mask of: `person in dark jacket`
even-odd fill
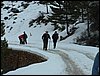
[[[27,44],[27,39],[28,37],[26,33],[25,34],[25,30],[23,36],[24,34],[24,38],[22,39],[24,39],[24,43]]]
[[[53,41],[54,49],[56,48],[56,44],[59,37],[57,32],[56,30],[52,36]]]
[[[94,63],[92,69],[92,75],[99,75],[99,51],[95,57]]]
[[[48,31],[47,31],[42,35],[43,43],[43,50],[47,50],[48,43],[48,39],[51,39],[49,33],[48,35]]]

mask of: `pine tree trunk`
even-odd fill
[[[69,26],[67,13],[68,7],[67,1],[65,1],[66,5],[66,22],[67,26],[66,29],[68,36],[69,34],[68,28]]]
[[[48,6],[46,2],[46,6],[47,14],[49,13],[48,10]]]
[[[88,37],[90,37],[90,33],[89,28],[90,30],[89,25],[89,20],[87,18],[87,29]]]
[[[90,32],[89,29],[90,31],[89,24],[89,15],[88,6],[87,8],[87,29],[88,37],[90,37]]]
[[[84,18],[83,13],[84,12],[82,7],[82,22],[84,22]]]
[[[59,8],[61,11],[61,4],[59,4]]]
[[[68,26],[69,28],[68,18],[66,13],[66,26],[67,24],[66,29],[68,35],[69,35]]]
[[[68,21],[66,22],[67,24],[67,29],[66,27],[67,33],[69,36],[69,32],[68,29],[69,25]]]

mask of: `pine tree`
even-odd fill
[[[5,33],[5,31],[4,26],[5,28],[3,21],[1,24],[1,38]]]
[[[86,22],[87,20],[87,29],[84,33],[84,34],[81,35],[79,39],[78,39],[81,44],[82,40],[83,42],[84,40],[86,45],[97,46],[95,45],[99,46],[99,1],[81,1],[81,4],[85,6],[81,6],[81,10],[82,8],[84,13],[83,12],[83,17]]]
[[[90,11],[89,9],[90,15],[90,22],[93,24],[89,27],[92,28],[92,31],[98,30],[99,32],[99,1],[95,1],[91,3],[90,6]],[[91,30],[91,29],[90,28],[90,30]]]
[[[49,16],[50,23],[51,21],[53,23],[57,26],[58,23],[62,25],[66,25],[67,34],[69,34],[68,28],[69,26],[69,24],[74,24],[72,23],[76,22],[77,18],[79,17],[80,11],[75,3],[76,2],[70,1],[56,1],[52,3],[51,2],[52,6],[49,7],[51,8],[53,13],[52,12],[52,16]]]
[[[86,13],[87,1],[78,1],[77,5],[80,10],[81,15],[80,13],[81,18],[81,22],[84,22],[85,18],[84,18],[86,15],[85,11]]]
[[[7,44],[6,38],[3,39],[5,40],[1,40],[1,48],[7,48],[8,45]],[[2,21],[1,24],[1,38],[5,33],[5,32],[4,26],[5,28],[4,24],[5,25]]]
[[[92,26],[94,22],[95,23],[96,22],[98,26],[98,22],[99,18],[97,17],[99,17],[98,12],[99,14],[99,5],[98,7],[99,1],[79,1],[78,6],[81,10],[81,14],[82,20],[83,23],[85,19],[87,22],[87,30],[88,38],[90,38],[90,27],[92,22]]]
[[[49,13],[48,6],[51,2],[54,2],[52,1],[39,1],[40,4],[42,4],[46,5],[47,15]]]

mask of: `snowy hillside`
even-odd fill
[[[6,27],[4,28],[6,28],[6,32],[5,36],[7,36],[8,43],[10,39],[11,41],[12,39],[10,38],[16,39],[13,41],[17,41],[18,44],[18,40],[17,40],[19,35],[23,33],[23,31],[27,31],[26,32],[28,35],[30,39],[32,39],[32,41],[35,39],[40,37],[44,31],[49,29],[50,28],[46,29],[46,27],[42,27],[42,28],[39,26],[43,26],[45,25],[40,25],[35,28],[33,27],[37,25],[35,23],[34,26],[30,28],[29,27],[29,22],[33,19],[37,17],[38,17],[40,9],[41,10],[46,11],[45,10],[44,6],[42,5],[37,6],[39,5],[37,4],[30,3],[30,4],[26,9],[25,8],[23,12],[19,13],[17,13],[17,18],[15,21],[12,17],[10,20],[5,20],[5,23]],[[5,16],[5,14],[8,15],[9,18],[9,13],[7,13],[7,10],[3,10],[2,8],[3,12],[2,11],[3,15],[1,15],[1,19],[3,19]],[[30,32],[33,36],[33,38],[31,38],[30,37]],[[42,30],[40,34],[38,30]],[[13,22],[14,21],[17,23],[13,24]],[[13,6],[16,7],[17,7],[17,5]],[[8,25],[9,27],[8,29],[7,27]],[[20,0],[18,3],[19,5]],[[11,26],[12,28],[10,31]],[[35,34],[38,33],[37,35]],[[44,8],[44,10],[42,9]],[[36,10],[37,9],[39,10]]]
[[[1,20],[4,20],[6,26],[5,29],[5,34],[4,36],[8,41],[9,48],[18,49],[24,50],[33,53],[35,53],[44,57],[48,59],[46,62],[29,65],[30,66],[20,68],[16,70],[12,71],[9,72],[4,75],[91,75],[94,58],[97,53],[99,50],[99,48],[95,47],[78,45],[73,43],[75,38],[81,34],[86,28],[86,23],[81,23],[76,25],[76,27],[79,27],[72,36],[69,37],[62,41],[59,41],[58,39],[57,48],[55,49],[53,49],[53,44],[52,40],[50,41],[49,42],[48,51],[43,51],[42,48],[42,34],[47,30],[51,37],[54,32],[53,30],[54,28],[49,22],[49,24],[45,26],[44,24],[38,25],[37,26],[35,22],[33,25],[34,26],[29,27],[29,22],[33,19],[37,18],[39,14],[39,11],[44,11],[46,12],[45,6],[40,4],[34,4],[34,1],[30,2],[28,7],[25,9],[22,8],[24,7],[19,7],[19,8],[17,7],[22,5],[20,4],[23,3],[21,2],[26,3],[22,1],[13,2],[13,4],[16,5],[12,7],[14,7],[19,9],[19,11],[23,11],[19,13],[15,13],[18,14],[12,17],[8,15],[14,15],[14,13],[12,12],[8,13],[8,10],[9,12],[11,8],[10,8],[7,10],[2,8],[1,11]],[[19,41],[18,36],[24,32],[24,31],[27,33],[28,37],[28,44],[23,45],[19,44]],[[59,34],[59,36],[65,36],[66,34],[66,30],[65,30],[61,32],[57,30]],[[10,6],[11,2],[9,1],[5,1],[2,3],[6,4],[2,7],[8,6]],[[3,19],[6,17],[8,17],[8,19],[6,20]],[[14,18],[17,17],[17,19]],[[50,9],[49,10],[50,12]],[[16,23],[13,23],[14,22]],[[34,27],[35,26],[37,27]],[[33,35],[30,35],[31,34]]]

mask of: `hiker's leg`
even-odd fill
[[[56,41],[54,41],[54,50],[56,47]]]
[[[46,41],[45,44],[45,50],[47,50],[48,45],[48,41]]]

